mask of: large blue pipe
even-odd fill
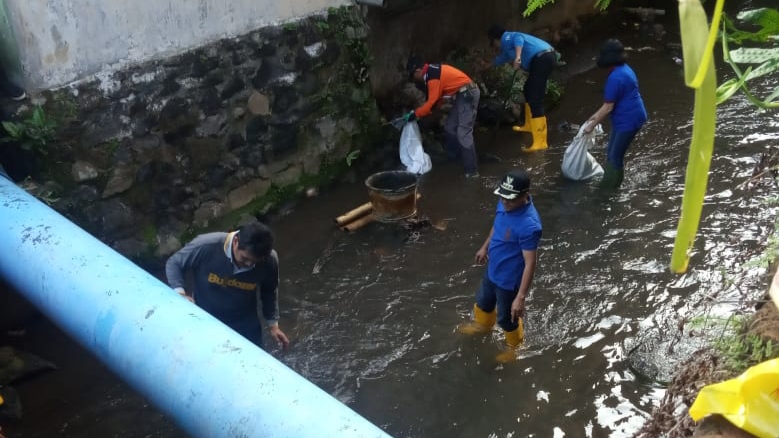
[[[177,294],[164,284],[0,175],[0,275],[40,310],[194,437],[338,438],[365,437],[390,438],[386,433]]]

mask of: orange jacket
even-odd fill
[[[443,96],[451,96],[457,93],[460,88],[473,82],[465,73],[451,66],[444,64],[426,64],[423,68],[425,82],[427,90],[427,101],[421,106],[415,110],[416,117],[420,118],[430,114],[435,103]]]

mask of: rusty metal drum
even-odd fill
[[[396,222],[416,215],[417,186],[418,178],[416,174],[405,171],[386,171],[372,174],[364,181],[369,191],[369,197],[372,204],[373,212],[376,221],[383,222]]]

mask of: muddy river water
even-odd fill
[[[711,178],[701,226],[688,274],[674,275],[667,270],[680,209],[691,124],[693,93],[683,85],[682,70],[662,47],[628,39],[631,66],[637,73],[650,120],[628,151],[624,186],[616,193],[602,193],[594,183],[566,181],[559,172],[563,153],[574,134],[553,128],[563,121],[582,123],[600,104],[604,73],[593,69],[571,79],[560,105],[549,113],[550,150],[527,155],[518,152],[523,137],[502,128],[496,136],[484,131],[477,133],[477,149],[501,158],[482,163],[480,179],[464,180],[459,165],[440,162],[420,182],[419,213],[435,221],[447,219],[447,229],[423,228],[414,233],[399,225],[373,224],[350,234],[335,229],[332,218],[366,201],[367,193],[362,182],[342,185],[296,205],[289,214],[274,224],[281,263],[281,324],[294,343],[288,352],[273,351],[280,360],[396,437],[626,437],[636,430],[662,392],[660,386],[635,374],[628,364],[628,347],[645,328],[660,327],[689,313],[694,303],[711,294],[724,302],[748,289],[762,289],[760,270],[742,277],[737,288],[727,281],[772,232],[776,210],[764,203],[774,190],[770,184],[745,185],[760,157],[779,137],[779,119],[757,112],[739,97],[721,107]],[[180,437],[182,432],[43,319],[9,341],[58,364],[60,368],[15,386],[26,406],[23,420],[3,425],[8,437]],[[537,272],[527,307],[526,338],[519,362],[498,366],[493,358],[503,344],[500,332],[474,337],[459,335],[454,327],[468,318],[484,267],[474,265],[473,256],[489,231],[496,201],[491,192],[502,174],[513,167],[525,167],[532,176],[532,195],[544,225]],[[763,84],[772,90],[779,81],[771,78]],[[603,163],[603,148],[593,153]]]

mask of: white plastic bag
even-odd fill
[[[400,158],[407,171],[418,174],[424,174],[431,170],[432,164],[429,155],[425,153],[422,145],[421,134],[416,120],[405,124],[402,130],[399,149]]]
[[[562,172],[565,177],[574,180],[586,180],[604,173],[603,168],[588,151],[589,148],[595,145],[595,136],[603,134],[603,130],[600,124],[596,126],[594,130],[588,134],[584,132],[586,123],[580,127],[576,136],[566,150],[562,162]]]

